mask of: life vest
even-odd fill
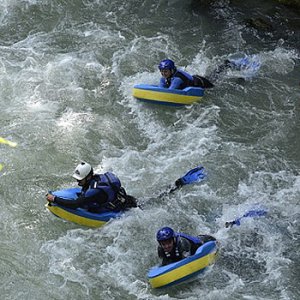
[[[96,197],[93,201],[91,201],[83,206],[90,211],[96,212],[103,209],[116,210],[116,205],[114,204],[118,198],[118,192],[122,189],[120,179],[114,174],[110,172],[107,172],[103,174],[95,174],[89,184],[89,186],[82,189],[81,196],[84,197],[91,198]],[[97,200],[97,194],[97,193],[106,195],[106,202],[101,201],[101,205]]]
[[[94,183],[94,188],[101,189],[106,194],[108,198],[108,202],[114,201],[113,200],[117,197],[117,193],[118,193],[121,187],[121,183],[118,177],[112,173],[110,172],[106,172],[106,173],[98,175],[99,179]]]
[[[179,70],[176,70],[174,74],[171,78],[167,78],[166,80],[166,84],[168,88],[171,86],[172,81],[171,79],[175,77],[176,77],[180,78],[183,82],[180,86],[180,87],[178,88],[183,89],[189,86],[193,86],[193,80],[191,80]]]
[[[186,239],[190,242],[191,246],[191,255],[195,254],[196,250],[203,244],[203,241],[198,237],[193,236],[183,233],[177,233],[177,235]]]
[[[193,86],[194,85],[193,80],[191,80],[180,71],[177,71],[174,75],[174,77],[179,77],[183,82],[184,87],[183,88],[190,86]]]
[[[208,235],[198,235],[197,237],[188,235],[184,233],[178,233],[176,234],[187,239],[191,242],[191,255],[193,255],[200,246],[210,241],[216,241],[216,238],[212,236]]]
[[[94,182],[91,187],[92,188],[99,189],[104,192],[107,196],[107,201],[106,205],[104,205],[107,209],[116,211],[129,209],[127,208],[137,207],[137,202],[135,198],[127,194],[125,190],[121,185],[119,178],[114,174],[110,172],[105,173],[94,176]]]

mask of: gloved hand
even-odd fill
[[[197,166],[197,167],[193,169],[188,172],[182,177],[180,178],[175,182],[176,186],[180,186],[193,183],[194,182],[198,182],[202,180],[206,177],[205,170],[203,166]]]
[[[53,202],[55,198],[56,197],[52,194],[51,193],[50,191],[47,195],[46,193],[46,198],[48,202]]]

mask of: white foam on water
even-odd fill
[[[218,108],[214,106],[209,107],[205,110],[201,110],[196,103],[193,107],[176,108],[157,105],[150,105],[140,102],[132,97],[131,90],[134,84],[141,83],[153,83],[157,74],[151,74],[139,73],[137,75],[127,78],[122,85],[121,89],[124,99],[120,104],[129,106],[132,120],[147,139],[147,146],[137,155],[131,158],[140,160],[139,164],[144,165],[146,170],[151,168],[151,174],[146,173],[146,181],[149,182],[149,176],[153,178],[153,185],[156,181],[154,174],[159,174],[164,173],[167,179],[172,174],[183,175],[182,173],[186,171],[187,166],[191,167],[202,163],[202,158],[210,151],[211,147],[215,147],[214,143],[216,139],[216,127],[214,121],[218,114]],[[161,120],[164,115],[167,121]],[[161,178],[158,182],[166,181]],[[129,160],[129,167],[133,162]],[[132,170],[133,174],[137,171]]]
[[[67,109],[58,120],[57,122],[57,126],[61,128],[64,132],[65,133],[72,132],[74,129],[79,128],[84,128],[84,126],[88,126],[88,122],[93,120],[91,114],[85,113],[76,113],[71,110],[73,109]]]
[[[15,149],[1,148],[1,162],[5,163],[5,170],[1,175],[2,225],[3,251],[6,261],[2,266],[7,275],[3,287],[10,297],[37,299],[67,298],[112,299],[221,299],[268,299],[276,297],[290,300],[294,297],[288,287],[298,285],[293,280],[293,255],[298,236],[298,220],[299,178],[289,160],[295,159],[293,154],[283,153],[287,134],[297,130],[295,92],[287,83],[286,77],[298,68],[299,52],[284,47],[284,43],[271,49],[250,53],[251,45],[246,46],[239,22],[230,20],[232,11],[225,2],[214,4],[220,20],[227,22],[223,37],[225,42],[203,36],[202,15],[191,17],[195,26],[191,29],[190,20],[179,19],[180,31],[170,35],[171,21],[190,12],[188,3],[181,3],[182,12],[177,9],[179,1],[143,1],[138,8],[133,2],[89,1],[51,6],[55,1],[26,1],[5,1],[1,2],[0,21],[12,21],[17,11],[28,21],[31,16],[22,15],[31,4],[49,8],[50,32],[25,32],[0,47],[1,134],[16,140],[20,146]],[[146,204],[143,211],[135,210],[99,229],[89,230],[63,221],[47,213],[44,207],[46,189],[74,186],[71,175],[78,159],[92,161],[96,171],[114,171],[120,178],[127,191],[141,199]],[[156,84],[159,80],[158,62],[165,57],[173,58],[181,69],[204,76],[229,56],[245,48],[248,55],[256,55],[262,64],[256,78],[244,86],[230,83],[230,76],[240,76],[239,72],[229,73],[222,86],[207,92],[202,103],[181,108],[163,107],[139,102],[131,96],[132,85],[140,83]],[[221,244],[220,258],[206,276],[189,284],[156,292],[150,288],[146,275],[149,268],[158,263],[155,234],[158,228],[166,225],[191,234],[208,233],[216,236]],[[208,179],[202,183],[187,186],[170,196],[160,199],[156,195],[199,162],[208,170]],[[244,218],[240,227],[225,228],[224,223],[241,215],[257,203],[263,203],[270,212],[267,217]],[[11,283],[17,281],[18,285],[9,290]],[[93,9],[89,15],[84,15],[88,8]],[[187,31],[186,40],[181,40]],[[76,3],[81,9],[76,11]]]
[[[259,56],[262,62],[262,68],[264,71],[265,69],[264,74],[269,76],[273,73],[276,73],[284,75],[294,70],[296,63],[300,59],[299,52],[293,49],[287,49],[283,47],[278,46],[272,51],[261,52]]]

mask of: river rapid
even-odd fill
[[[196,1],[168,0],[164,1],[48,0],[5,0],[0,2],[0,136],[19,143],[16,149],[0,144],[0,162],[5,166],[0,174],[1,269],[1,299],[166,299],[255,300],[299,300],[299,225],[300,167],[299,42],[300,14],[270,1],[218,1],[203,7]],[[134,209],[100,229],[90,229],[66,222],[50,214],[45,207],[47,191],[77,186],[71,175],[79,160],[90,162],[98,172],[112,171],[119,176],[127,192],[137,197],[144,205],[144,210]],[[220,241],[221,249],[218,261],[204,277],[189,283],[157,291],[150,288],[146,277],[148,269],[158,263],[155,234],[161,226],[170,226],[177,230],[192,234],[212,234]],[[132,86],[139,83],[155,84],[159,81],[158,62],[167,57],[173,59],[179,67],[191,73],[205,76],[226,59],[241,53],[256,55],[262,65],[256,76],[246,76],[237,71],[227,71],[213,90],[207,90],[201,103],[179,108],[142,103],[132,97]],[[178,178],[200,163],[207,169],[208,177],[204,182],[183,187],[180,191],[159,200],[157,196]],[[224,223],[244,214],[247,210],[258,205],[268,210],[266,217],[244,219],[239,227],[225,228]],[[249,27],[249,18],[263,18],[270,25],[268,30]]]

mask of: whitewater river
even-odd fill
[[[0,143],[0,162],[5,166],[0,174],[1,227],[0,264],[1,299],[41,300],[56,299],[166,299],[255,300],[299,300],[300,257],[299,253],[300,141],[299,66],[300,14],[268,1],[217,1],[212,6],[200,7],[196,1],[104,0],[1,0],[0,5],[0,136],[19,144],[15,149]],[[144,202],[144,210],[135,209],[100,229],[87,229],[56,218],[45,207],[46,191],[76,186],[71,174],[80,159],[90,162],[98,172],[113,171],[119,176],[127,191]],[[205,277],[187,284],[163,290],[151,290],[146,276],[148,269],[157,263],[155,233],[163,225],[192,234],[208,233],[217,237],[221,246],[219,259]],[[133,84],[142,83],[156,84],[160,76],[157,66],[161,59],[172,58],[179,67],[191,73],[205,76],[226,58],[242,53],[256,56],[262,67],[253,77],[230,70],[221,78],[215,88],[207,91],[201,103],[179,108],[143,103],[131,97]],[[187,186],[175,193],[162,199],[155,197],[178,178],[201,163],[209,174],[205,182]],[[241,226],[225,229],[224,223],[261,204],[269,212],[266,217],[244,219]],[[260,30],[247,26],[249,18],[261,18],[271,25]]]

